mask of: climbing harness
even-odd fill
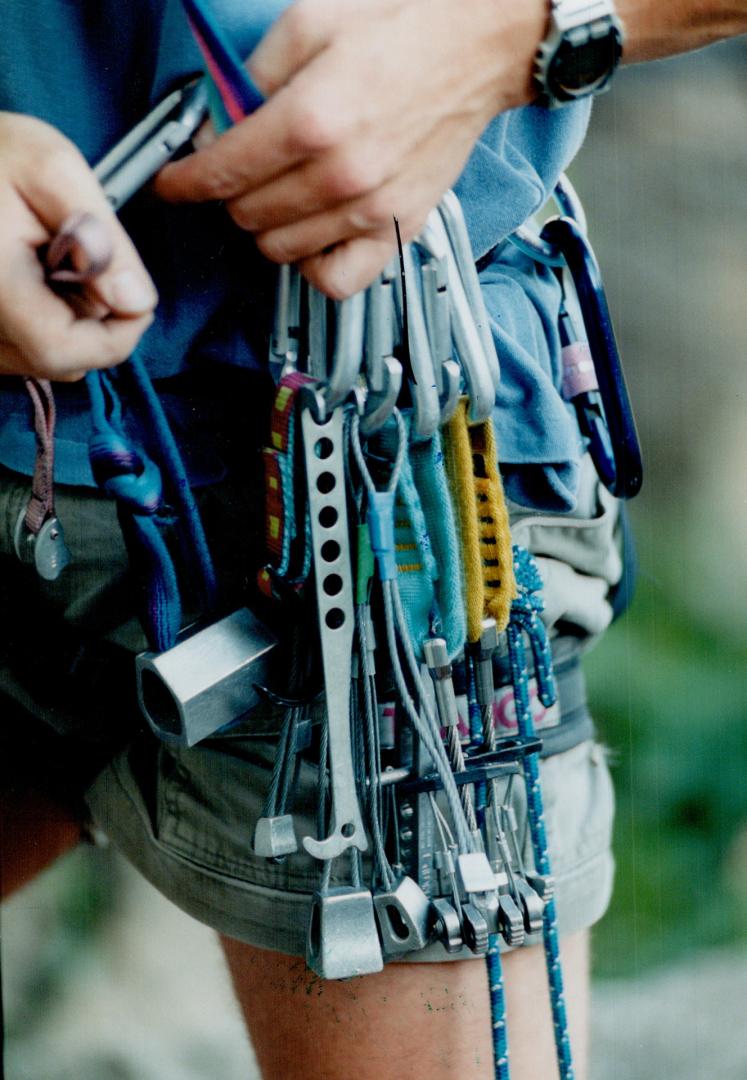
[[[293,266],[280,267],[268,363],[276,385],[264,453],[266,562],[258,571],[258,587],[294,624],[296,665],[304,612],[317,611],[304,643],[322,677],[318,695],[298,664],[280,697],[270,664],[278,640],[248,610],[224,613],[200,516],[177,447],[139,355],[133,357],[123,375],[88,375],[94,430],[90,457],[97,484],[116,500],[130,556],[142,584],[143,620],[152,649],[137,660],[139,704],[154,730],[168,743],[190,746],[216,733],[230,734],[235,721],[264,695],[281,714],[276,756],[263,809],[250,838],[254,855],[279,861],[302,848],[321,864],[319,885],[310,902],[306,963],[325,979],[379,972],[386,962],[439,944],[448,954],[485,956],[489,979],[496,1078],[509,1080],[509,1054],[500,950],[543,937],[560,1077],[573,1077],[539,769],[540,743],[531,714],[530,681],[543,708],[558,707],[550,649],[542,621],[541,577],[529,552],[512,545],[492,416],[501,372],[459,202],[448,192],[422,231],[362,294],[335,304],[308,285]],[[579,202],[564,179],[555,193],[563,216],[510,238],[526,253],[555,269],[564,290],[559,331],[565,363],[564,386],[603,482],[615,493],[630,498],[641,484],[640,452],[604,295]],[[116,209],[194,132],[208,106],[220,130],[257,107],[263,100],[202,0],[183,0],[207,75],[170,95],[96,169]],[[31,501],[18,525],[20,557],[38,560],[44,523],[55,521],[51,490],[52,397],[32,383],[40,453]],[[183,632],[179,572],[163,532],[175,529],[198,588],[202,621]],[[301,761],[318,765],[316,835],[299,835],[292,810]],[[131,443],[123,423],[119,392],[124,383],[147,417],[155,449],[152,458]],[[524,856],[514,802],[519,783],[525,787],[532,860]],[[499,728],[499,703],[509,693],[515,706],[516,730]]]

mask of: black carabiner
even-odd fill
[[[639,492],[643,477],[641,452],[635,423],[604,288],[596,258],[587,238],[575,220],[562,216],[549,219],[542,228],[541,239],[559,248],[568,267],[576,289],[597,377],[612,448],[615,474],[600,477],[610,492],[619,498],[630,499]]]

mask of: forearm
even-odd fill
[[[747,32],[747,0],[644,0],[618,0],[617,8],[626,30],[626,40],[622,62],[631,63],[660,58],[698,48],[713,42]]]
[[[747,32],[747,0],[617,0],[616,7],[625,29],[624,63],[635,63],[662,58],[705,46],[711,43]],[[532,79],[532,71],[536,50],[546,31],[550,0],[528,0],[518,8],[508,3],[502,6],[501,17],[495,22],[496,36],[494,57],[504,60],[504,70],[495,69],[496,85],[500,86],[504,96],[496,102],[498,109],[526,103],[537,94]]]

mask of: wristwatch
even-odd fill
[[[606,90],[621,58],[624,38],[623,26],[616,13],[613,0],[551,0],[548,33],[538,48],[535,58],[534,78],[539,87],[541,102],[551,108]]]

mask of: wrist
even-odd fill
[[[494,40],[491,46],[493,57],[499,58],[499,67],[495,74],[496,85],[497,111],[519,107],[537,99],[538,91],[534,76],[534,66],[537,50],[547,31],[549,23],[549,0],[527,0],[515,5],[506,0],[500,5],[499,18],[495,18],[496,0],[490,0],[491,16],[494,26]]]

